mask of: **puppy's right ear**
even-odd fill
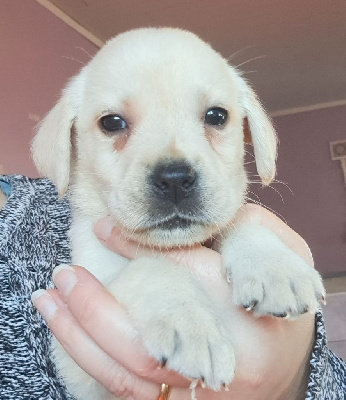
[[[31,149],[34,161],[37,168],[42,175],[51,179],[58,188],[59,196],[63,196],[66,193],[69,182],[71,157],[71,132],[73,123],[75,120],[82,100],[85,78],[82,70],[80,74],[74,77],[63,91],[62,95],[59,101],[43,120],[40,125],[37,133],[33,140]]]

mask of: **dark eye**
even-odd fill
[[[228,116],[228,111],[220,107],[210,108],[206,113],[205,118],[205,123],[209,125],[216,126],[221,126],[225,124],[227,120]]]
[[[103,116],[100,120],[100,124],[102,129],[108,132],[117,132],[127,128],[128,126],[125,120],[120,117],[121,116],[115,115],[105,115],[107,116]]]

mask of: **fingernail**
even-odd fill
[[[32,302],[42,316],[47,322],[53,318],[55,314],[58,307],[53,298],[43,289],[40,289],[32,293],[31,298]]]
[[[71,292],[78,280],[74,269],[69,265],[65,264],[62,264],[58,266],[53,270],[53,280],[57,288],[61,293],[63,296],[67,297]]]
[[[113,229],[116,225],[116,221],[111,217],[106,217],[97,221],[94,226],[94,232],[100,241],[107,241],[111,235]]]

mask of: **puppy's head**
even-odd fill
[[[244,200],[247,181],[244,166],[244,125],[250,128],[254,147],[257,169],[264,184],[269,184],[275,175],[276,137],[271,123],[255,94],[238,72],[208,45],[191,33],[175,29],[142,29],[125,33],[111,40],[81,72],[66,87],[59,102],[44,119],[33,143],[33,156],[39,170],[55,182],[62,196],[71,182],[74,204],[84,212],[94,217],[111,214],[120,222],[129,235],[142,242],[162,246],[185,245],[203,241],[228,224]]]

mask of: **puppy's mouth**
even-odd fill
[[[156,218],[158,219],[151,218],[151,220],[131,232],[138,233],[149,233],[155,231],[165,233],[176,231],[188,231],[197,227],[201,227],[209,225],[204,220],[196,218],[187,217],[183,215],[178,214],[174,214],[165,218]]]
[[[183,217],[177,216],[175,216],[167,220],[160,222],[156,224],[151,229],[171,230],[174,229],[185,229],[189,228],[193,225],[196,225],[196,221],[191,220]]]
[[[123,230],[129,237],[131,239],[144,245],[148,245],[167,248],[178,246],[189,246],[198,243],[203,243],[214,234],[215,228],[202,219],[187,217],[183,215],[174,214],[166,217],[167,218],[159,218],[155,220],[151,219],[149,223],[140,225],[135,229],[128,229],[125,225],[122,226]]]
[[[151,220],[150,223],[145,225],[140,228],[135,230],[134,232],[140,233],[156,231],[164,231],[168,232],[178,230],[188,230],[197,226],[203,226],[206,224],[201,220],[195,219],[177,214],[175,214],[170,216],[163,219]]]

